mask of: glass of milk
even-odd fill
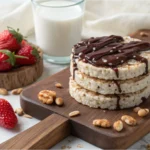
[[[33,11],[34,17],[35,30],[36,42],[39,47],[43,50],[44,54],[44,59],[45,59],[50,62],[58,64],[65,64],[70,62],[70,58],[71,50],[74,44],[75,44],[81,40],[82,23],[82,19],[84,12],[84,5],[85,1],[83,0],[32,0]]]

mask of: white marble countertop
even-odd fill
[[[8,130],[1,127],[0,128],[0,143],[1,143],[7,140],[25,130],[31,127],[41,121],[34,118],[30,119],[22,117],[18,117],[18,120],[19,122],[16,128],[12,130]],[[53,147],[52,150],[57,149],[63,149],[63,148],[67,150],[67,149],[74,150],[85,150],[89,149],[96,150],[100,149],[76,137],[70,136],[68,137]],[[67,65],[57,65],[49,63],[44,61],[44,71],[42,76],[39,80],[43,79],[67,67]],[[150,144],[150,133],[144,137],[129,148],[130,149],[145,149],[145,148],[148,143]],[[10,102],[14,109],[17,108],[21,107],[20,106],[19,96],[17,96],[9,94],[9,96],[0,96],[0,98],[4,98],[8,100]],[[34,36],[30,37],[29,36],[29,40],[34,43],[35,43],[34,38]]]

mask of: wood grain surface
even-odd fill
[[[0,88],[4,88],[8,90],[10,90],[26,86],[34,82],[42,75],[43,69],[43,60],[41,57],[38,62],[36,64],[28,66],[23,66],[19,68],[17,68],[7,72],[1,72],[0,75]]]
[[[107,148],[116,149],[122,149],[126,148],[130,146],[138,140],[140,139],[146,134],[150,132],[150,127],[149,129],[150,121],[150,114],[146,117],[142,118],[140,117],[131,109],[112,111],[90,108],[81,104],[80,104],[70,97],[68,90],[68,85],[70,73],[69,74],[69,69],[66,69],[50,77],[32,85],[24,90],[21,96],[21,105],[25,112],[39,119],[43,119],[52,113],[56,113],[69,119],[71,124],[71,133],[76,136],[90,143],[102,148],[109,149]],[[104,118],[110,120],[111,124],[115,121],[121,118],[122,115],[130,115],[137,119],[137,125],[132,127],[125,124],[123,131],[119,133],[111,128],[107,129],[95,127],[91,124],[93,120],[99,118]],[[57,96],[63,98],[65,104],[62,108],[55,105],[46,105],[42,103],[38,100],[37,95],[40,91],[45,89],[57,91]],[[68,114],[75,110],[79,110],[81,113],[81,115],[77,117],[71,118],[68,117]],[[150,108],[150,99],[146,100],[141,106],[142,107]],[[61,89],[56,88],[55,85],[56,82],[60,82],[64,87]]]
[[[70,134],[70,128],[68,119],[56,114],[53,114],[51,115],[36,125],[23,132],[22,133],[17,135],[11,139],[1,144],[0,145],[0,149],[21,149],[25,150],[32,149],[47,149],[53,146],[60,141],[66,137]]]

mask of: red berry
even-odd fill
[[[18,121],[16,116],[14,112],[12,107],[9,102],[4,99],[0,99],[0,126],[7,128],[14,128],[16,125]]]
[[[11,69],[15,64],[15,58],[14,53],[13,53],[8,50],[0,50],[0,71],[7,71]]]
[[[20,65],[30,65],[36,63],[39,57],[39,54],[37,50],[35,49],[37,48],[35,48],[30,45],[28,44],[30,43],[24,42],[23,41],[21,49],[17,52],[17,55],[20,56],[24,56],[27,58],[16,58],[16,63]]]
[[[18,30],[16,31],[13,29],[9,27],[8,26],[8,30],[4,30],[4,31],[0,33],[0,49],[7,49],[11,51],[16,51],[20,49],[21,45],[22,44],[20,44],[23,38],[23,37],[18,31]]]

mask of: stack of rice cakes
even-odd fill
[[[110,36],[92,38],[82,41],[75,45],[72,51],[70,70],[71,74],[69,85],[69,90],[70,94],[75,100],[84,105],[95,108],[107,109],[111,110],[128,108],[132,107],[137,106],[147,99],[150,94],[150,72],[149,74],[150,66],[150,43],[141,41],[128,37],[124,37],[112,35]]]

